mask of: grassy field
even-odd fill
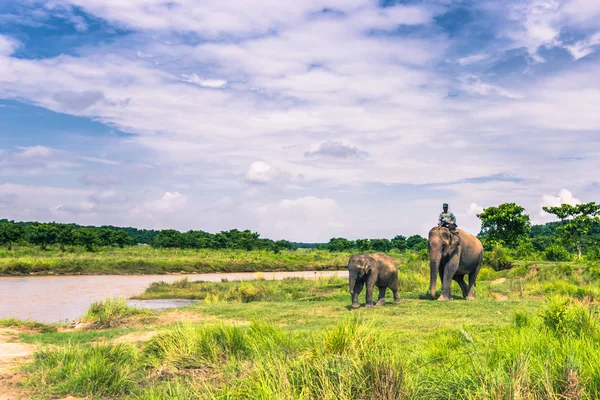
[[[87,252],[82,248],[71,248],[64,252],[57,248],[50,247],[45,251],[32,247],[19,247],[10,251],[4,249],[0,250],[0,275],[95,274],[154,274],[177,273],[238,272],[272,271],[327,270],[345,268],[350,254],[321,251],[283,251],[278,254],[264,251],[221,250],[155,249],[148,246],[136,246],[128,248],[100,248],[95,252]]]
[[[88,328],[83,330],[38,328],[28,327],[18,340],[39,345],[32,361],[24,367],[24,388],[31,398],[50,398],[69,395],[92,398],[157,399],[590,399],[600,398],[600,326],[598,311],[598,267],[593,265],[538,263],[523,263],[509,271],[496,272],[484,267],[476,291],[477,301],[468,302],[458,298],[447,303],[427,300],[427,266],[415,257],[400,265],[402,303],[393,306],[389,292],[387,305],[373,309],[351,310],[346,280],[340,278],[264,280],[242,282],[198,283],[181,280],[172,284],[152,284],[140,298],[186,297],[205,300],[197,305],[174,311],[150,312],[128,309],[122,302],[113,300],[93,305],[85,318]]]

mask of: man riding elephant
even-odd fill
[[[443,207],[443,211],[439,216],[438,222],[438,226],[446,227],[450,229],[454,234],[455,232],[457,227],[455,215],[451,212],[448,211],[448,204],[444,202]]]

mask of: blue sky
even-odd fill
[[[419,1],[323,0],[235,0],[224,2],[193,0],[10,0],[0,2],[0,218],[122,225],[150,228],[202,229],[212,232],[234,228],[256,230],[266,237],[321,242],[331,237],[392,237],[397,234],[425,234],[436,221],[442,202],[449,202],[460,226],[475,233],[480,229],[476,212],[507,201],[524,205],[536,224],[552,220],[541,212],[541,206],[599,200],[598,158],[600,147],[600,2],[586,0],[480,1],[423,0]]]

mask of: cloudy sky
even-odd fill
[[[0,218],[103,224],[149,228],[202,229],[211,232],[235,228],[256,230],[266,238],[321,242],[337,235],[349,238],[423,234],[435,224],[442,202],[448,202],[462,227],[475,233],[480,229],[476,213],[485,207],[513,201],[525,207],[536,223],[553,220],[541,213],[541,205],[593,201],[600,198],[600,0],[398,1],[346,0],[169,0],[5,0],[0,2]]]

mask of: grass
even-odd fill
[[[122,324],[124,320],[128,317],[151,313],[152,312],[146,309],[141,309],[129,306],[126,299],[118,298],[110,298],[103,301],[97,301],[92,303],[82,320],[90,324],[95,328],[111,328]]]
[[[87,314],[95,321],[114,321],[106,325],[123,327],[79,332],[56,332],[21,335],[21,340],[41,345],[33,361],[25,366],[26,386],[34,396],[45,398],[72,396],[100,399],[460,399],[600,399],[600,322],[597,265],[519,262],[514,269],[498,272],[485,267],[476,288],[476,302],[458,299],[448,302],[429,301],[425,295],[428,284],[426,263],[417,256],[399,255],[402,304],[392,305],[390,292],[386,306],[352,311],[346,280],[338,278],[266,280],[208,283],[181,280],[171,284],[159,283],[151,285],[141,298],[189,298],[205,300],[181,312],[181,321],[157,318],[151,325],[128,325],[129,311],[121,302],[103,302]],[[117,343],[112,340],[123,334],[151,330],[157,333],[143,343]],[[453,294],[461,293],[455,284]]]
[[[283,251],[278,254],[266,251],[215,250],[165,249],[154,249],[148,246],[135,246],[127,248],[101,248],[94,252],[87,252],[82,248],[72,248],[62,253],[58,248],[50,247],[45,251],[32,247],[18,247],[11,251],[0,249],[0,275],[22,275],[77,274],[151,274],[184,273],[237,272],[323,270],[344,269],[351,253],[333,253],[326,251]]]
[[[11,318],[5,319],[0,319],[0,327],[5,328],[15,328],[22,329],[30,331],[35,331],[43,333],[53,332],[57,332],[57,326],[50,324],[46,324],[28,320],[22,320]]]

